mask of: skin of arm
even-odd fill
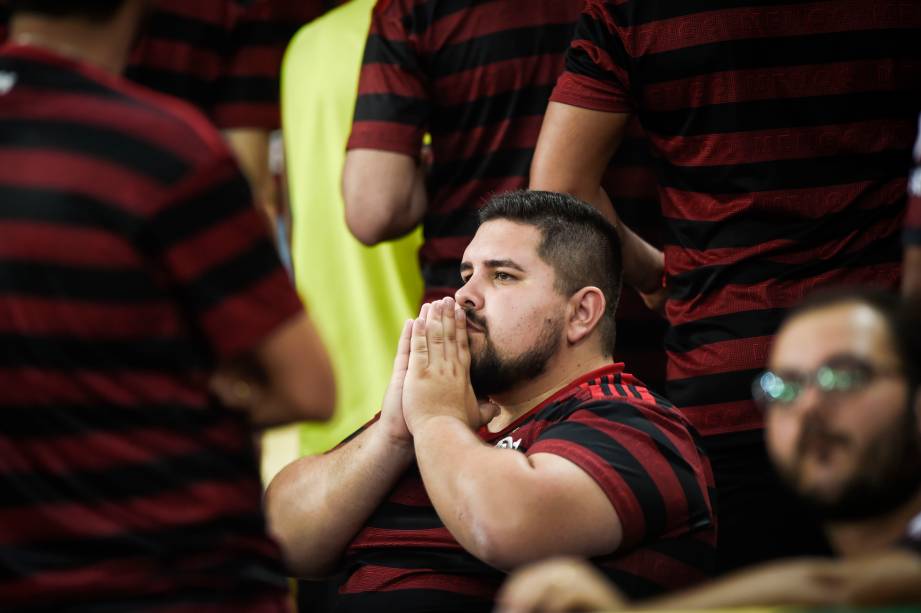
[[[464,314],[450,298],[433,304],[425,321],[418,320],[413,324],[412,355],[404,389],[404,412],[408,429],[413,433],[416,458],[427,493],[444,525],[467,551],[495,568],[508,569],[553,554],[593,556],[615,551],[622,539],[622,526],[612,504],[594,479],[573,463],[553,454],[526,454],[485,445],[475,434],[470,411],[469,357]]]
[[[265,217],[269,226],[274,234],[274,220],[284,211],[280,210],[281,204],[273,178],[269,168],[269,147],[270,131],[262,128],[226,128],[222,133],[226,141],[230,147],[243,173],[251,186],[256,204]]]
[[[902,292],[905,297],[917,302],[921,302],[921,246],[906,246],[904,254],[904,258],[902,284]]]
[[[567,193],[594,205],[617,229],[622,245],[625,281],[643,294],[653,295],[660,291],[664,262],[664,255],[619,221],[609,199],[601,186],[602,179],[610,161],[622,141],[629,115],[624,113],[613,113],[590,110],[551,101],[544,118],[530,172],[530,189]],[[653,300],[653,306],[659,307],[658,301]]]
[[[558,613],[571,611],[660,610],[686,610],[757,606],[875,606],[916,602],[921,598],[921,559],[913,552],[895,550],[863,558],[842,561],[814,558],[783,560],[736,573],[693,589],[638,603],[629,603],[607,580],[582,559],[554,559],[535,564],[516,572],[504,585],[497,599],[501,613]]]
[[[354,149],[347,153],[343,174],[342,187],[347,225],[354,236],[365,245],[371,246],[380,242],[401,237],[416,227],[424,216],[427,205],[424,168],[414,157],[394,152],[366,149]]]
[[[302,458],[285,467],[270,483],[265,496],[265,506],[270,529],[280,544],[291,573],[303,577],[322,577],[332,571],[351,540],[382,501],[413,460],[412,440],[403,421],[401,402],[402,389],[408,356],[409,328],[407,324],[401,337],[390,385],[385,395],[380,419],[352,440],[327,454]]]

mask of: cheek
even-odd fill
[[[792,460],[800,429],[799,421],[791,416],[778,416],[774,414],[767,415],[765,435],[768,453],[778,464],[788,465]]]

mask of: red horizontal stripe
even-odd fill
[[[150,496],[126,500],[91,503],[55,503],[0,509],[0,542],[12,545],[71,538],[88,538],[112,536],[134,531],[151,531],[205,522],[219,517],[247,513],[258,514],[261,488],[257,478],[243,478],[238,481],[229,483],[200,483]]]
[[[424,132],[423,127],[395,122],[375,121],[356,121],[352,127],[352,131],[347,144],[347,149],[372,149],[390,151],[405,154],[417,160],[420,156]]]
[[[828,126],[789,128],[691,136],[673,136],[663,137],[652,135],[650,140],[662,156],[668,159],[671,165],[689,167],[744,164],[779,160],[810,159],[840,155],[854,150],[867,154],[893,149],[910,148],[915,135],[905,130],[906,122],[902,120],[880,120]]]
[[[112,203],[113,208],[122,207],[126,213],[142,218],[149,211],[152,202],[157,202],[164,198],[166,193],[156,182],[144,175],[123,166],[96,158],[60,151],[33,149],[1,149],[0,154],[0,183],[11,186],[64,192],[86,197],[105,203]],[[105,176],[104,182],[98,179]]]
[[[117,305],[69,301],[31,297],[8,296],[3,300],[9,317],[0,317],[0,334],[14,333],[23,335],[42,336],[66,335],[71,338],[102,341],[109,340],[124,340],[140,338],[173,338],[186,333],[185,325],[174,305],[167,302],[152,302],[147,304]]]
[[[185,104],[169,96],[161,95],[123,81],[112,82],[127,95],[144,101],[150,104],[127,104],[122,100],[91,95],[55,92],[53,96],[40,95],[26,87],[16,87],[6,98],[4,109],[9,109],[9,114],[0,114],[0,118],[15,120],[29,119],[73,122],[82,125],[96,126],[126,135],[162,148],[189,163],[213,157],[217,145],[223,152],[227,148],[220,143],[218,134]]]
[[[708,574],[700,569],[649,548],[642,548],[604,563],[605,568],[621,570],[636,576],[647,579],[670,590],[686,587],[702,582],[708,578]]]
[[[502,150],[521,149],[532,149],[536,144],[543,117],[538,115],[505,119],[500,122],[448,134],[438,134],[433,144],[436,163],[442,163],[471,158],[481,159],[490,154],[497,153]]]
[[[420,260],[434,262],[449,260],[461,260],[464,252],[473,236],[465,236],[463,237],[433,237],[426,241],[420,250]],[[458,266],[458,280],[460,276],[460,271]]]
[[[368,592],[383,592],[414,589],[431,590],[441,590],[484,599],[493,599],[502,579],[479,576],[440,574],[431,569],[409,569],[367,565],[356,570],[339,590],[339,594],[352,594]]]
[[[146,37],[138,53],[132,57],[131,67],[148,68],[157,70],[174,72],[184,76],[189,76],[199,80],[212,83],[221,76],[223,59],[219,49],[206,47],[200,42],[192,43],[183,41],[160,38]]]
[[[434,80],[434,90],[437,94],[439,106],[458,105],[492,96],[527,88],[543,86],[552,87],[563,70],[564,62],[564,53],[555,54],[533,55],[478,66]]]
[[[457,185],[441,186],[432,197],[431,209],[442,214],[464,209],[474,211],[483,207],[492,196],[515,190],[527,188],[528,178],[526,176],[511,175],[503,177],[493,177],[472,179]],[[459,254],[454,259],[459,259],[467,243],[464,243]],[[472,236],[466,239],[468,243]]]
[[[261,128],[271,130],[277,129],[280,125],[280,113],[277,101],[271,102],[219,102],[215,104],[210,113],[210,117],[216,126],[222,129],[245,128]]]
[[[291,320],[303,310],[303,306],[284,268],[279,263],[273,271],[249,287],[240,289],[237,293],[227,296],[203,314],[202,326],[219,358],[230,358],[255,349],[283,324]],[[265,309],[266,305],[271,305],[271,309]]]
[[[201,0],[197,2],[190,3],[185,0],[157,0],[155,13],[168,16],[173,15],[200,22],[217,27],[225,27],[231,23],[234,18],[238,18],[242,11],[229,9],[232,5],[216,0]]]
[[[209,226],[199,233],[171,247],[166,256],[172,273],[179,279],[187,282],[196,279],[216,267],[220,266],[259,242],[269,238],[263,219],[253,206],[246,206],[244,209]],[[248,199],[249,194],[241,190],[240,197]]]
[[[20,406],[34,404],[44,405],[63,404],[83,404],[102,403],[129,406],[139,403],[150,404],[173,404],[195,408],[208,406],[206,383],[202,374],[190,373],[183,377],[151,372],[97,372],[85,370],[56,371],[32,368],[0,369],[0,389],[5,390],[0,396],[0,405]]]
[[[625,35],[632,43],[630,51],[634,56],[645,55],[723,41],[798,36],[814,34],[921,26],[921,5],[911,2],[891,3],[884,6],[859,0],[830,0],[823,2],[762,7],[744,7],[704,12],[696,12],[671,19],[655,21],[632,28]]]
[[[906,218],[906,226],[910,228],[921,229],[921,195],[917,196],[911,196],[909,203],[908,212]]]
[[[0,436],[0,466],[3,472],[29,472],[65,476],[75,471],[90,471],[125,468],[132,465],[156,462],[206,450],[237,453],[250,444],[235,423],[225,422],[204,429],[186,433],[158,428],[146,428],[117,433],[95,432],[87,434],[13,440]],[[79,414],[75,411],[74,420],[79,420]]]
[[[610,83],[570,72],[564,72],[560,77],[551,95],[551,101],[572,106],[610,113],[633,113],[634,101],[626,92],[628,82],[619,80],[627,76],[621,73],[616,81]]]
[[[765,368],[773,336],[760,336],[709,343],[684,353],[668,352],[667,376],[669,380],[689,378],[704,374]]]
[[[428,547],[443,549],[460,550],[461,547],[446,528],[440,528],[417,530],[389,530],[370,527],[366,527],[355,536],[349,548],[356,550],[381,547],[388,548]]]
[[[393,503],[418,507],[431,507],[432,505],[418,472],[414,471],[403,477],[393,490],[388,500]]]
[[[750,285],[728,285],[715,291],[683,301],[669,300],[666,307],[669,322],[674,326],[704,318],[747,311],[755,311],[772,308],[789,308],[799,303],[805,296],[818,287],[838,285],[866,285],[891,289],[897,289],[901,273],[900,263],[874,265],[856,268],[838,269],[806,279],[784,280],[773,279]]]
[[[235,53],[230,62],[225,68],[222,76],[231,78],[236,77],[254,77],[277,80],[286,46],[285,41],[280,41],[276,44],[264,45],[249,45]]]
[[[793,265],[800,265],[819,260],[825,260],[840,254],[856,251],[868,247],[876,241],[899,233],[902,224],[901,217],[887,218],[870,227],[857,228],[847,235],[835,240],[805,248],[795,242],[783,239],[765,242],[751,247],[716,248],[703,251],[669,246],[664,250],[669,274],[674,275],[685,273],[707,266],[723,266],[756,260],[787,263]]]
[[[791,220],[818,219],[854,206],[868,209],[898,201],[905,192],[906,178],[899,177],[882,184],[875,181],[868,181],[810,188],[767,191],[747,194],[708,194],[663,187],[661,203],[663,216],[667,218],[703,221],[718,221],[744,215],[760,216],[768,215],[773,218],[786,217]]]
[[[679,407],[679,411],[688,419],[702,436],[709,436],[760,429],[763,427],[763,415],[752,400],[706,405],[699,405],[684,407]]]
[[[145,274],[142,261],[134,246],[123,237],[101,229],[63,226],[32,222],[0,221],[0,260],[14,260],[79,267],[83,266],[104,269],[121,269],[136,268],[138,275]]]
[[[426,85],[419,76],[396,64],[370,63],[362,66],[360,75],[358,95],[383,94],[389,94],[413,99],[428,100],[429,96]]]
[[[721,104],[840,95],[861,92],[897,91],[916,78],[917,68],[909,63],[884,62],[879,60],[849,61],[848,62],[731,70],[703,74],[681,79],[649,84],[644,87],[644,103],[649,111],[670,111]]]
[[[478,37],[499,34],[511,30],[523,28],[535,28],[557,24],[571,24],[574,28],[581,9],[582,2],[561,2],[557,0],[519,0],[502,2],[473,3],[467,8],[452,13],[434,22],[424,34],[427,41],[431,41],[429,48],[437,50],[448,45],[462,43]]]

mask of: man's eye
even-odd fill
[[[504,281],[507,280],[513,280],[514,278],[513,276],[505,272],[497,271],[494,275],[495,279]]]

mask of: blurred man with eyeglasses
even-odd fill
[[[776,562],[738,573],[693,591],[678,593],[650,604],[658,608],[704,608],[725,606],[870,604],[921,603],[921,329],[917,324],[917,305],[912,307],[887,294],[861,291],[816,294],[788,317],[778,333],[765,371],[753,383],[754,398],[764,410],[768,453],[783,482],[818,515],[839,560],[808,558]],[[625,604],[617,592],[579,561],[551,561],[524,570],[510,580],[499,599],[507,612],[615,609]]]

